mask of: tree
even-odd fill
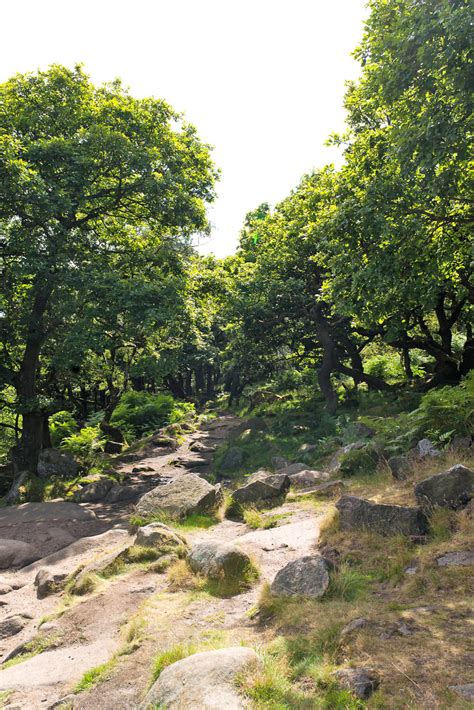
[[[55,311],[63,299],[71,299],[77,304],[86,293],[96,259],[113,270],[117,255],[132,256],[157,248],[164,237],[185,240],[193,231],[206,229],[205,203],[213,199],[215,173],[207,146],[199,141],[195,131],[162,100],[133,98],[118,81],[96,88],[80,66],[72,70],[53,65],[48,71],[14,76],[0,87],[0,253],[2,278],[1,317],[2,378],[16,388],[18,410],[22,415],[22,438],[14,453],[15,471],[34,471],[45,432],[44,423],[49,403],[44,401],[38,387],[43,354],[47,343],[51,344],[59,325]]]

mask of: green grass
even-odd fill
[[[368,575],[362,573],[358,570],[351,567],[346,563],[342,563],[338,569],[330,573],[330,581],[329,586],[323,598],[327,600],[355,601],[362,598],[366,595],[368,589],[369,579]]]
[[[73,689],[73,693],[77,694],[91,689],[101,682],[109,678],[111,675],[117,663],[117,657],[115,656],[108,661],[95,667],[94,667],[87,671]]]
[[[134,528],[143,527],[154,522],[159,522],[177,530],[188,531],[202,529],[206,529],[218,524],[220,520],[217,514],[193,514],[182,520],[176,520],[164,514],[160,514],[147,516],[141,516],[133,514],[130,518],[130,525]]]
[[[252,506],[252,508],[243,509],[243,519],[246,524],[253,529],[269,529],[275,527],[281,519],[287,517],[287,514],[266,515]]]
[[[52,635],[43,636],[39,635],[31,641],[25,644],[22,651],[19,654],[2,664],[1,668],[5,669],[23,662],[33,657],[59,645],[60,636],[56,634]]]

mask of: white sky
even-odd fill
[[[214,226],[211,238],[200,250],[222,256],[233,252],[245,214],[265,200],[273,204],[287,195],[305,172],[338,159],[336,150],[323,145],[330,132],[344,128],[343,94],[345,80],[358,76],[358,66],[350,55],[362,36],[362,22],[366,15],[365,0],[179,0],[14,0],[2,0],[1,8],[0,82],[12,74],[46,67],[53,62],[71,66],[81,61],[96,83],[121,77],[136,96],[152,95],[163,98],[197,127],[199,137],[215,146],[214,159],[223,174],[217,188],[218,199],[209,215]]]

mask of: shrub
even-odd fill
[[[58,447],[66,437],[69,437],[78,430],[78,425],[75,419],[71,413],[65,410],[54,413],[49,419],[49,425],[51,440],[53,447]]]
[[[371,475],[375,472],[378,462],[378,455],[373,447],[367,446],[360,449],[352,449],[342,456],[340,462],[340,475],[345,478],[356,476]]]
[[[448,386],[431,390],[423,396],[418,410],[424,435],[438,441],[442,441],[457,434],[464,435],[469,435],[474,427],[474,370],[456,387]]]
[[[193,403],[178,402],[170,395],[162,393],[154,395],[147,392],[130,391],[123,394],[119,403],[112,415],[111,423],[122,429],[128,439],[135,439],[162,427],[179,421],[195,409]]]
[[[61,443],[61,448],[65,449],[84,462],[89,462],[93,459],[95,455],[102,451],[105,443],[105,440],[99,426],[90,426],[82,428],[79,432],[64,438]]]

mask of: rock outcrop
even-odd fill
[[[251,566],[251,560],[247,554],[236,546],[231,544],[209,541],[200,543],[194,546],[188,556],[188,564],[194,572],[213,578],[239,579],[242,574]]]
[[[169,710],[241,710],[247,706],[244,699],[238,694],[235,683],[237,676],[262,663],[253,649],[242,647],[234,647],[195,654],[181,660],[165,668],[149,691],[140,709],[147,710],[151,707],[162,707]]]
[[[37,469],[37,475],[41,478],[47,478],[51,476],[55,476],[65,478],[72,478],[77,475],[79,467],[73,456],[68,452],[52,448],[44,449],[40,452]]]
[[[474,472],[462,465],[457,464],[444,472],[436,474],[418,483],[415,487],[415,495],[419,505],[428,510],[438,506],[450,508],[456,510],[466,505],[474,496]]]
[[[350,691],[357,697],[363,700],[368,699],[373,692],[380,686],[380,677],[378,673],[372,669],[366,668],[349,668],[335,671],[333,675],[341,687]]]
[[[321,597],[326,591],[329,585],[329,576],[328,565],[322,556],[318,555],[312,555],[300,558],[289,563],[278,572],[271,585],[271,592],[276,595],[285,597],[292,596],[305,596],[315,598]]]
[[[139,501],[136,507],[137,514],[144,517],[149,516],[163,514],[176,519],[182,519],[191,514],[203,514],[215,512],[224,499],[220,485],[213,486],[204,479],[194,474],[189,473],[179,476],[169,483],[155,488],[144,495]]]
[[[415,537],[425,536],[429,531],[428,519],[420,508],[394,505],[378,504],[353,496],[343,496],[336,505],[340,518],[340,526],[342,530],[360,530],[373,532],[387,536],[400,534]]]

